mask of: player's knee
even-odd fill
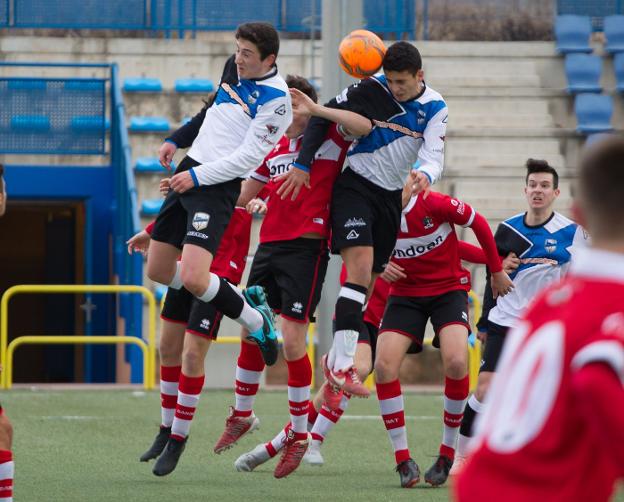
[[[360,380],[364,381],[369,375],[371,372],[372,368],[372,364],[370,363],[366,363],[356,362],[355,368]]]
[[[398,370],[393,363],[389,360],[382,357],[377,359],[375,362],[374,368],[377,381],[385,383],[398,379]]]
[[[181,354],[181,347],[176,346],[166,343],[160,343],[159,349],[161,364],[165,366],[175,366],[180,364]]]
[[[157,263],[148,261],[147,268],[147,275],[149,279],[155,282],[162,284],[169,284],[172,278],[171,277],[167,270]]]
[[[3,413],[0,417],[0,449],[10,450],[12,445],[13,429],[12,425],[9,419]]]
[[[188,347],[183,351],[182,360],[182,364],[185,370],[186,371],[195,373],[200,372],[203,367],[204,363],[204,359],[203,354],[198,348],[194,347]]]
[[[450,357],[447,361],[446,372],[446,376],[453,379],[460,379],[464,377],[467,373],[467,363],[466,358],[458,355]]]
[[[188,290],[192,294],[197,297],[198,297],[204,294],[208,286],[210,278],[199,272],[191,267],[183,267],[181,271],[181,278],[184,288]]]

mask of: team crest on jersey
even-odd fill
[[[556,251],[557,247],[557,240],[553,239],[546,239],[545,242],[545,248],[547,252],[552,254]]]
[[[210,215],[206,213],[202,212],[198,212],[193,215],[192,225],[197,231],[201,231],[207,227],[210,217]]]
[[[255,90],[247,97],[247,102],[250,104],[255,104],[259,95],[259,91]]]
[[[423,219],[423,226],[425,229],[429,229],[433,227],[434,226],[432,218],[428,216],[425,216]]]

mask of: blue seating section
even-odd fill
[[[168,132],[170,128],[168,119],[164,117],[156,117],[134,116],[130,118],[129,130],[133,132]]]
[[[596,94],[578,94],[575,98],[575,110],[577,118],[577,131],[586,134],[612,131],[611,120],[613,112],[613,102],[611,96]]]
[[[587,92],[601,92],[600,80],[602,71],[602,59],[597,56],[585,54],[568,54],[565,58],[565,71],[568,83],[568,92],[572,94]]]
[[[10,123],[12,130],[27,133],[37,133],[48,132],[50,129],[50,120],[48,116],[42,115],[17,115],[12,117]]]
[[[102,129],[102,125],[108,131],[110,127],[110,120],[101,116],[92,116],[86,115],[84,116],[75,116],[71,118],[71,129],[77,132],[94,132]]]
[[[162,85],[159,79],[155,78],[125,78],[123,86],[123,92],[162,92]]]
[[[142,202],[141,207],[141,214],[144,216],[153,216],[157,215],[164,201],[161,197],[157,199],[147,199]]]
[[[604,32],[606,40],[605,49],[608,52],[613,54],[624,52],[624,15],[612,15],[604,18]]]
[[[137,159],[135,165],[135,171],[143,173],[162,172],[166,171],[161,165],[157,157],[141,157]],[[172,161],[172,170],[174,170],[175,166]]]
[[[563,54],[570,53],[591,53],[592,49],[589,45],[589,40],[592,29],[590,20],[588,16],[566,15],[561,15],[556,17],[555,27],[556,48],[558,52]]]
[[[620,53],[615,55],[613,62],[615,76],[616,82],[616,91],[624,94],[624,53]]]
[[[206,93],[214,91],[214,85],[212,81],[213,80],[205,79],[185,78],[187,79],[177,79],[175,82],[175,91],[182,93]]]

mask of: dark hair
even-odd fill
[[[624,181],[624,138],[613,136],[606,139],[598,140],[585,150],[581,161],[577,188],[576,192],[585,217],[588,221],[588,232],[596,237],[620,239],[624,238]]]
[[[242,24],[238,26],[235,35],[235,39],[244,39],[254,44],[258,48],[262,61],[272,54],[278,56],[280,42],[278,33],[271,23],[261,22],[251,22]]]
[[[288,87],[297,89],[305,94],[311,98],[315,103],[318,102],[318,97],[316,91],[309,81],[303,77],[295,75],[287,75],[285,81]]]
[[[398,71],[396,72],[408,71],[414,76],[422,67],[422,58],[417,48],[408,42],[402,41],[398,41],[388,48],[384,57],[382,66],[383,66],[384,71]]]
[[[539,173],[550,173],[553,177],[553,188],[557,190],[559,183],[559,176],[556,170],[551,166],[545,160],[527,159],[526,165],[527,173],[525,179],[525,183],[528,184],[528,179],[530,174]]]

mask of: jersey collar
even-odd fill
[[[624,254],[602,250],[590,247],[577,250],[573,255],[570,272],[576,276],[581,276],[589,278],[604,279],[624,283]]]

